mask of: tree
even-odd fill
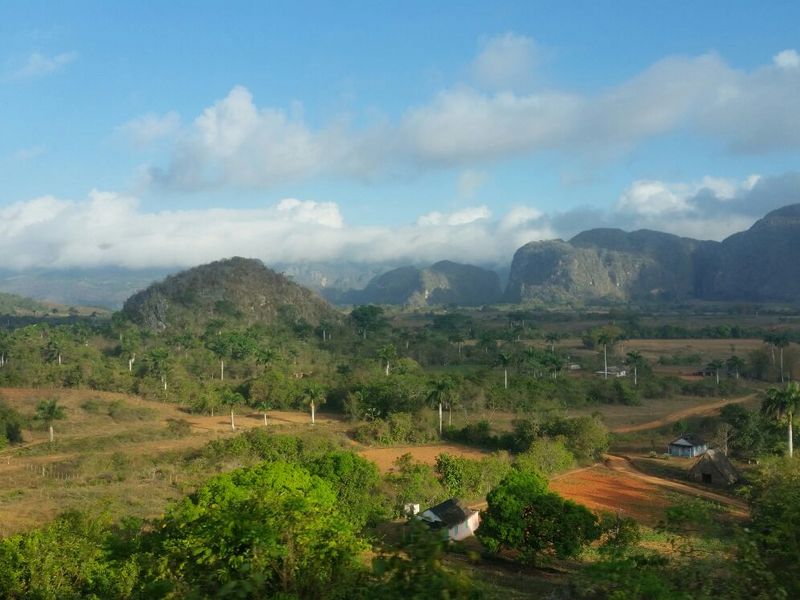
[[[169,358],[169,351],[165,348],[161,347],[153,349],[147,353],[144,360],[147,371],[153,375],[160,378],[165,392],[167,389],[167,377],[170,371]]]
[[[487,508],[482,514],[482,521],[477,533],[478,538],[494,554],[502,550],[514,551],[521,562],[532,564],[537,563],[542,555],[551,554],[561,558],[575,557],[584,545],[598,538],[601,534],[597,519],[588,509],[548,491],[545,479],[534,472],[513,470],[487,495]]]
[[[640,352],[635,350],[627,353],[626,362],[628,366],[633,368],[634,376],[634,385],[637,386],[638,384],[638,376],[639,368],[646,364],[646,362],[644,358]]]
[[[315,423],[315,415],[316,407],[324,403],[326,398],[325,391],[319,383],[311,382],[306,384],[300,394],[301,402],[309,405],[311,413],[311,422],[313,426]]]
[[[448,377],[440,377],[432,382],[429,387],[426,399],[428,403],[434,406],[438,405],[439,425],[439,434],[442,435],[443,426],[442,421],[442,410],[443,404],[450,404],[455,393],[455,383],[453,379]]]
[[[740,377],[740,373],[745,367],[745,361],[736,355],[732,355],[731,357],[726,360],[726,365],[729,371],[733,372],[737,381]]]
[[[787,333],[779,333],[774,336],[773,341],[774,345],[779,348],[780,364],[780,373],[781,383],[785,383],[784,368],[784,348],[788,347],[790,343],[788,337]]]
[[[230,420],[231,430],[235,430],[235,408],[244,403],[244,398],[240,393],[231,388],[226,386],[221,388],[219,392],[220,404],[229,407],[230,413]]]
[[[604,379],[607,379],[608,373],[608,365],[607,354],[608,346],[612,346],[621,336],[622,332],[617,326],[607,326],[596,329],[592,334],[592,336],[596,344],[602,346],[604,359]]]
[[[379,350],[378,355],[381,360],[385,362],[385,374],[387,377],[390,373],[390,364],[397,356],[397,350],[393,344],[389,344],[384,346]]]
[[[330,484],[299,466],[280,461],[270,461],[212,478],[194,493],[168,510],[162,522],[155,527],[156,549],[166,564],[157,572],[157,579],[176,582],[179,597],[320,598],[333,597],[332,589],[346,589],[357,571],[359,556],[366,546],[356,533],[356,526],[339,512],[336,494]]]
[[[504,389],[508,389],[508,369],[509,365],[513,363],[513,353],[505,351],[507,352],[500,352],[497,357],[498,359],[498,364],[503,367],[504,373]]]
[[[52,444],[54,438],[53,421],[58,420],[66,419],[65,409],[59,405],[57,398],[49,398],[51,399],[41,400],[37,405],[34,419],[43,423],[49,429],[49,440]]]
[[[355,323],[358,333],[362,335],[363,339],[366,339],[368,331],[373,331],[385,327],[388,323],[384,316],[384,312],[383,308],[373,305],[362,305],[354,308],[351,312],[350,317]]]
[[[800,386],[795,382],[789,382],[784,389],[774,388],[767,390],[765,398],[762,403],[762,414],[776,418],[779,421],[786,418],[788,426],[788,454],[790,458],[793,456],[793,415],[797,410],[800,405]]]
[[[545,335],[545,339],[548,344],[550,344],[550,351],[554,353],[555,351],[555,343],[560,340],[561,337],[559,333],[555,332],[549,332]]]
[[[720,376],[719,378],[720,371],[724,365],[723,361],[719,359],[714,359],[708,363],[707,368],[711,370],[715,373],[716,384],[719,385],[720,381]]]

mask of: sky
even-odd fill
[[[797,2],[690,1],[484,2],[295,1],[45,2],[0,0],[0,251],[10,269],[120,266],[133,268],[189,266],[230,255],[259,257],[267,263],[316,261],[425,262],[446,259],[485,264],[507,264],[516,248],[530,241],[568,237],[590,227],[647,228],[716,241],[748,227],[768,210],[800,201],[800,6]]]

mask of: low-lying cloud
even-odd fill
[[[258,189],[323,176],[350,179],[372,179],[407,171],[452,168],[479,170],[494,162],[551,151],[609,160],[628,152],[647,139],[678,132],[712,140],[733,153],[761,153],[800,150],[800,103],[787,100],[800,97],[800,56],[794,48],[780,51],[762,66],[748,70],[734,68],[717,54],[666,57],[620,84],[592,93],[541,87],[521,92],[519,87],[536,63],[536,46],[529,37],[507,34],[487,41],[471,68],[473,84],[461,83],[441,90],[425,103],[410,107],[398,118],[356,128],[345,117],[317,128],[307,124],[300,104],[287,108],[258,106],[250,90],[238,85],[180,130],[170,131],[174,147],[166,163],[150,167],[150,181],[157,186],[181,190],[198,190],[228,185]],[[177,125],[177,114],[159,119],[150,115],[123,126],[147,138]]]
[[[421,216],[413,223],[395,227],[349,225],[337,203],[287,199],[262,208],[143,211],[136,198],[93,190],[86,199],[75,201],[46,196],[0,208],[0,247],[5,267],[15,269],[119,266],[128,268],[187,267],[233,255],[261,258],[266,264],[346,261],[366,263],[397,262],[428,263],[444,259],[481,264],[508,264],[515,250],[527,242],[560,237],[566,239],[584,229],[609,225],[626,229],[650,228],[703,239],[719,239],[746,228],[768,211],[787,204],[800,202],[800,172],[773,177],[750,177],[741,181],[708,177],[692,183],[637,181],[621,194],[614,209],[603,211],[590,208],[546,215],[534,206],[516,206],[502,214],[495,214],[486,206],[466,207],[450,213],[432,212]]]

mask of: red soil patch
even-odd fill
[[[613,471],[601,465],[585,469],[581,469],[553,479],[549,486],[551,490],[558,493],[595,511],[617,512],[647,524],[654,524],[663,518],[664,511],[670,504],[665,492],[657,486],[627,474]]]
[[[436,457],[443,453],[474,459],[479,459],[485,457],[486,453],[478,449],[452,444],[436,444],[438,445],[379,448],[369,448],[358,452],[365,458],[375,463],[383,473],[392,470],[395,461],[404,454],[411,454],[414,460],[430,465],[435,464]]]

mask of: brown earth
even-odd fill
[[[486,456],[486,452],[471,447],[454,444],[436,444],[436,445],[371,448],[360,450],[359,454],[375,463],[379,468],[384,473],[392,470],[395,461],[405,454],[410,454],[417,461],[430,465],[435,464],[436,457],[440,454],[445,453],[473,459],[479,459]]]

